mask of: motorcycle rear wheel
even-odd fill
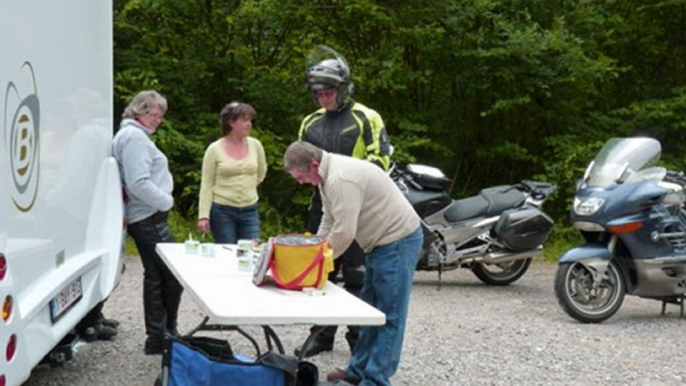
[[[482,264],[484,263],[475,264],[472,268],[472,272],[483,282],[490,285],[503,286],[508,285],[517,280],[526,273],[530,266],[533,258],[531,258],[498,264]]]
[[[559,265],[555,280],[555,292],[558,301],[563,310],[573,318],[584,323],[599,323],[609,318],[615,314],[623,303],[625,292],[624,280],[615,262],[611,260],[607,273],[608,279],[603,281],[598,288],[593,288],[593,278],[589,268],[578,262],[563,263]]]

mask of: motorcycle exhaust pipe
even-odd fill
[[[543,250],[541,246],[539,248],[532,250],[517,253],[509,252],[496,252],[487,254],[482,256],[474,257],[472,262],[477,263],[494,264],[510,262],[520,260],[537,257],[541,255]]]

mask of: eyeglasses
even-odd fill
[[[330,97],[334,95],[337,91],[336,88],[332,88],[334,87],[325,89],[321,90],[318,90],[314,91],[315,96],[319,98],[322,97]]]
[[[156,119],[163,120],[164,116],[164,114],[161,114],[157,112],[154,112],[148,111],[145,115],[151,118]]]

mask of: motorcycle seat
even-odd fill
[[[488,217],[498,215],[508,209],[520,206],[525,201],[525,195],[520,191],[514,187],[509,185],[505,185],[484,189],[478,195],[463,199],[454,201],[452,205],[446,211],[444,215],[449,222],[457,222],[481,216]]]

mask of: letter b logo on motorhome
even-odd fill
[[[40,106],[34,72],[30,62],[25,62],[21,67],[21,73],[31,77],[19,82],[10,81],[6,86],[3,116],[5,142],[12,179],[11,193],[14,204],[20,211],[25,212],[29,211],[35,203],[38,189],[40,148],[39,135],[40,113]]]

